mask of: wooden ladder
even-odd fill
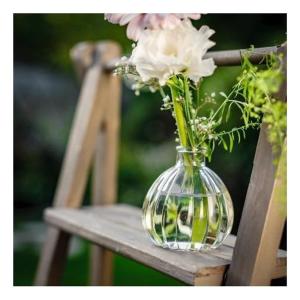
[[[269,285],[272,279],[286,276],[286,251],[278,249],[286,218],[281,208],[281,202],[277,199],[284,196],[282,178],[276,177],[271,146],[266,139],[266,129],[263,125],[259,136],[252,173],[237,236],[230,235],[222,246],[210,253],[187,253],[166,250],[155,246],[149,241],[143,230],[141,222],[141,210],[132,206],[116,204],[118,143],[120,112],[121,84],[120,79],[112,74],[114,63],[121,55],[119,44],[109,41],[98,43],[80,43],[71,50],[71,56],[78,74],[82,81],[82,86],[57,188],[55,194],[53,207],[45,210],[44,218],[49,225],[39,263],[35,281],[35,285],[59,285],[67,257],[68,246],[71,235],[76,235],[92,242],[91,269],[91,285],[112,285],[112,276],[113,252],[119,253],[178,279],[190,285]],[[240,65],[242,50],[209,52],[206,57],[213,57],[218,66]],[[286,56],[286,46],[255,49],[250,59],[254,63],[258,63],[267,53],[281,51]],[[81,207],[88,176],[93,167],[92,206]],[[280,91],[280,99],[286,99],[286,81]],[[283,153],[277,168],[283,168],[286,157]]]

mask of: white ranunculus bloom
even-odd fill
[[[130,63],[136,66],[136,69],[144,82],[154,78],[159,80],[160,85],[164,85],[171,75],[182,73],[186,74],[193,82],[198,82],[201,77],[212,75],[216,67],[214,63],[213,59],[202,59],[208,49],[216,44],[209,39],[215,32],[207,26],[203,26],[198,30],[187,20],[180,23],[177,27],[170,29],[145,30],[134,49],[130,58]]]

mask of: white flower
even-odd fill
[[[183,73],[195,82],[198,82],[201,77],[212,75],[216,67],[214,63],[213,59],[202,59],[208,49],[216,44],[208,39],[215,32],[207,26],[203,26],[198,30],[193,27],[190,21],[186,20],[181,22],[176,28],[169,29],[145,30],[133,51],[129,60],[131,64],[135,65],[137,71],[144,82],[154,78],[159,80],[160,85],[164,85],[171,75]]]

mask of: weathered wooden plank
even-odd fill
[[[233,256],[234,258],[229,269],[226,285],[249,285],[252,277],[252,273],[255,263],[257,251],[261,240],[261,234],[264,224],[268,207],[268,203],[272,192],[274,179],[275,169],[273,163],[273,159],[271,145],[267,142],[266,127],[264,124],[260,131],[254,162],[252,173],[240,223],[238,231],[236,245],[234,249]]]
[[[94,158],[92,193],[92,205],[112,204],[116,202],[117,182],[118,149],[120,116],[121,84],[120,78],[107,73],[109,79],[105,88],[99,96],[103,98],[105,114],[101,125],[99,128]],[[111,251],[102,247],[95,245],[91,245],[90,266],[90,276],[92,285],[112,285],[113,281],[113,255]],[[115,46],[111,55],[119,58],[121,51],[120,47]],[[97,51],[103,52],[101,49]]]
[[[234,249],[232,262],[230,266],[226,283],[228,285],[269,285],[272,277],[276,263],[276,255],[279,245],[286,217],[280,206],[280,201],[275,201],[279,197],[278,192],[282,183],[275,180],[276,170],[273,161],[272,147],[267,138],[267,127],[263,123],[260,133],[255,155],[253,168],[241,219],[238,231],[236,245]],[[286,101],[286,80],[282,86],[278,95],[282,101]],[[285,58],[284,71],[286,67],[286,44],[278,50],[285,54]],[[286,154],[283,153],[283,157],[281,163],[286,165]]]
[[[82,209],[85,213],[90,214],[98,215],[100,218],[104,218],[112,222],[116,222],[121,225],[139,231],[143,234],[145,234],[141,221],[142,215],[141,209],[136,207],[124,204],[120,204],[118,205],[92,208],[88,207],[83,207]],[[236,236],[230,234],[226,239],[223,244],[223,245],[213,251],[210,252],[210,256],[211,255],[226,259],[232,261],[233,248],[235,247],[236,240]],[[281,265],[280,259],[286,260],[286,251],[278,250],[277,255],[278,261],[278,265]],[[197,255],[198,253],[194,251],[193,255]]]
[[[48,222],[65,230],[120,253],[170,275],[189,284],[218,285],[222,282],[223,275],[226,267],[230,264],[233,248],[225,245],[214,251],[208,253],[196,252],[188,253],[176,251],[170,251],[154,246],[147,237],[142,227],[141,220],[141,210],[127,205],[113,205],[115,206],[93,207],[84,208],[80,210],[64,209],[50,209],[46,211],[45,217]],[[282,259],[280,262],[282,270],[284,261]],[[276,270],[277,276],[282,271]],[[234,238],[229,238],[231,244]]]
[[[283,208],[286,197],[286,183],[284,183],[286,176],[286,152],[284,151],[279,162],[273,189],[271,196],[270,203],[267,211],[265,224],[262,232],[261,239],[257,254],[256,259],[251,278],[251,285],[269,285],[273,270],[276,263],[276,253],[280,243],[281,237],[285,222],[286,214]]]
[[[104,218],[112,222],[117,222],[123,226],[137,230],[145,234],[141,222],[142,214],[141,209],[128,205],[120,204],[118,205],[110,206],[102,207],[89,208],[84,207],[83,209],[88,213],[95,214],[99,215],[99,218]],[[233,248],[235,245],[236,240],[236,236],[230,234],[224,242],[224,244],[210,253],[211,255],[232,261]],[[283,266],[280,260],[281,258],[286,261],[286,252],[282,250],[278,250],[278,266]],[[273,273],[282,274],[281,276],[272,276],[275,278],[286,276],[284,270],[281,271],[276,269]],[[196,251],[193,255],[197,255]]]
[[[99,131],[95,156],[94,171],[93,182],[94,182],[92,191],[93,197],[93,204],[99,205],[108,204],[112,204],[116,202],[117,184],[118,153],[120,117],[121,82],[119,76],[112,76],[111,74],[107,74],[107,83],[99,94],[99,98],[103,98],[103,102],[104,104],[102,108],[105,112]],[[119,57],[121,51],[119,47],[110,50],[110,56]]]
[[[220,258],[212,257],[208,254],[190,255],[187,253],[170,251],[154,246],[147,237],[144,232],[123,225],[123,223],[119,224],[117,219],[113,222],[104,218],[105,213],[99,217],[99,214],[93,214],[90,210],[88,213],[79,210],[65,209],[61,208],[59,209],[50,209],[46,211],[46,221],[51,224],[59,227],[67,231],[80,236],[112,250],[122,254],[154,268],[159,270],[185,282],[189,284],[193,284],[197,271],[208,266],[223,266],[228,264],[228,261]]]
[[[105,211],[101,208],[93,208],[91,213],[100,215],[101,217],[104,213],[106,219],[112,222],[116,222],[116,221],[124,226],[134,228],[132,229],[138,230],[144,233],[144,229],[142,227],[141,220],[142,214],[141,209],[128,205],[121,204],[110,207],[105,207]],[[213,251],[210,252],[210,255],[225,259],[231,261],[233,253],[233,249],[235,246],[236,240],[236,236],[230,234],[225,240],[223,245]],[[277,253],[277,261],[271,276],[273,279],[282,277],[286,275],[286,251],[278,250]],[[199,255],[196,251],[193,255]],[[90,208],[83,208],[88,211]]]

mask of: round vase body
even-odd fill
[[[201,250],[214,249],[221,245],[230,232],[233,224],[234,213],[230,195],[226,187],[222,181],[212,170],[205,166],[203,155],[179,147],[176,165],[167,170],[158,177],[149,190],[145,198],[143,206],[143,226],[148,233],[152,241],[158,246],[171,249],[186,250]]]

